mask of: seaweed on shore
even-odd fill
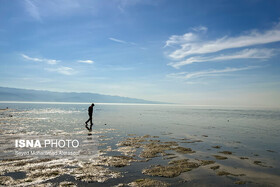
[[[271,166],[268,166],[264,165],[262,161],[254,161],[254,164],[264,167],[270,167],[271,169]]]
[[[245,176],[245,174],[236,174],[230,173],[226,171],[221,171],[217,172],[217,175],[220,176],[229,176],[227,175],[236,176]]]
[[[172,149],[179,153],[186,154],[195,153],[195,151],[194,151],[190,148],[181,147],[177,147]]]
[[[213,164],[215,163],[215,161],[209,160],[200,160],[202,166]]]
[[[229,158],[223,156],[217,155],[212,155],[218,160],[224,160]]]
[[[215,146],[212,146],[212,148],[219,149],[222,147],[218,145]]]
[[[184,159],[180,160],[177,160],[169,162],[167,166],[163,166],[159,165],[152,167],[148,169],[145,169],[141,172],[144,174],[152,176],[159,176],[163,177],[172,178],[178,176],[182,173],[185,172],[190,171],[195,168],[197,168],[201,165],[199,163],[193,162],[188,161],[188,159]]]
[[[220,168],[220,166],[218,165],[216,166],[209,167],[211,168],[209,169],[215,170]]]
[[[144,179],[138,179],[128,184],[129,186],[136,187],[152,187],[150,186],[157,187],[166,187],[171,185],[167,183],[162,181],[146,178]]]
[[[228,155],[231,155],[233,153],[229,151],[221,151],[223,152],[218,152],[220,153]]]
[[[245,181],[239,181],[241,180],[234,182],[235,184],[242,185],[248,183]]]
[[[133,158],[134,157],[127,156],[123,156],[124,155],[120,156],[105,156],[101,157],[101,155],[96,162],[96,165],[113,166],[116,167],[123,167],[129,165],[130,165],[131,162],[136,161],[138,161]]]
[[[86,182],[104,182],[110,178],[116,178],[121,177],[121,174],[119,172],[113,171],[107,168],[105,168],[101,166],[96,166],[95,164],[91,163],[88,163],[84,164],[80,167],[72,169],[73,170],[69,173],[75,177],[75,179],[80,180]]]
[[[175,142],[151,142],[153,143],[149,143],[142,146],[143,147],[143,151],[141,152],[140,157],[145,158],[150,158],[157,157],[159,153],[160,154],[164,155],[166,154],[165,152],[166,150],[170,150],[172,149],[172,145],[173,146],[179,145]]]

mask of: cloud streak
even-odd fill
[[[209,29],[208,28],[204,26],[197,26],[199,27],[194,27],[191,29],[197,32],[201,32],[199,31],[205,32]]]
[[[203,71],[193,72],[192,73],[184,72],[175,73],[167,75],[167,77],[173,78],[188,79],[203,77],[206,77],[220,75],[222,73],[234,72],[248,70],[252,69],[259,68],[259,66],[247,66],[249,67],[235,68],[230,67],[223,69],[215,69]]]
[[[109,40],[119,43],[127,44],[128,42],[118,39],[110,37],[109,39],[108,37]]]
[[[59,63],[57,62],[61,62],[59,60],[49,59],[40,58],[36,58],[30,57],[24,54],[20,55],[25,59],[31,61],[38,62],[42,62],[53,65]]]
[[[92,64],[95,62],[91,60],[78,60],[77,62],[81,63]]]
[[[181,35],[174,35],[170,36],[170,37],[166,42],[165,46],[163,47],[167,47],[169,46],[182,44],[183,46],[183,44],[191,42],[197,40],[198,36],[196,34],[192,33],[186,33],[186,34],[179,36]]]
[[[129,42],[122,40],[110,37],[111,38],[107,38],[110,40],[118,43],[132,45],[137,45],[137,44],[133,42]]]
[[[78,11],[86,11],[87,9],[91,9],[94,5],[96,3],[92,3],[89,5],[81,5],[84,4],[79,1],[75,0],[50,0],[46,1],[30,0],[25,0],[24,3],[24,7],[26,12],[33,18],[38,21],[42,22],[43,18],[49,17],[70,15]]]
[[[35,19],[39,21],[41,21],[41,17],[37,6],[30,0],[25,0],[25,6],[26,10],[30,15],[31,16]]]
[[[276,50],[272,49],[267,49],[263,48],[265,49],[245,49],[241,51],[232,54],[224,55],[224,54],[216,56],[210,56],[206,57],[196,56],[188,58],[185,60],[177,62],[172,62],[168,64],[168,65],[173,67],[177,69],[181,67],[182,66],[192,64],[198,62],[218,61],[222,61],[238,59],[267,59],[275,55],[274,51]]]
[[[75,72],[73,68],[62,66],[55,68],[45,68],[45,70],[52,72],[56,72],[60,74],[67,75],[71,75],[75,74]]]
[[[172,52],[169,56],[170,58],[178,60],[190,55],[205,54],[212,53],[228,49],[238,48],[251,46],[255,45],[266,44],[280,41],[280,28],[279,24],[275,28],[268,30],[264,32],[254,31],[249,32],[248,34],[244,34],[239,36],[233,37],[224,36],[224,37],[209,41],[200,41],[198,35],[190,32],[183,35],[182,36],[178,35],[174,35],[169,38],[166,42],[166,46],[175,45],[179,45],[180,48]]]

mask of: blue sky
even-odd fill
[[[279,61],[280,47],[280,1],[242,0],[229,1],[223,0],[204,1],[200,0],[176,0],[172,1],[162,0],[114,0],[110,1],[72,0],[13,0],[2,0],[0,8],[0,86],[43,90],[77,92],[89,92],[138,98],[150,100],[196,105],[232,105],[255,106],[280,106],[280,65]]]

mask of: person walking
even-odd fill
[[[92,129],[93,124],[92,120],[93,108],[95,106],[93,102],[89,107],[88,110],[89,119],[85,122],[86,125],[85,126],[88,130]],[[90,122],[90,128],[88,128],[88,122]]]

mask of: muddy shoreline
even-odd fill
[[[254,167],[269,168],[274,168],[254,158],[241,157],[243,155],[236,155],[230,151],[224,150],[218,145],[211,147],[217,150],[215,154],[206,156],[203,160],[200,155],[196,155],[196,150],[186,146],[195,143],[200,145],[203,141],[194,140],[183,143],[181,139],[164,137],[167,135],[156,136],[150,135],[137,136],[136,134],[128,134],[117,139],[108,137],[107,133],[116,134],[116,130],[107,131],[106,129],[96,133],[100,139],[99,150],[99,156],[85,161],[80,161],[79,159],[57,158],[23,158],[2,159],[0,162],[0,185],[6,185],[19,186],[40,185],[45,186],[54,184],[60,186],[86,186],[92,184],[96,185],[100,184],[118,186],[184,186],[184,184],[192,184],[192,180],[181,177],[199,169],[209,173],[217,182],[226,180],[229,185],[241,185],[245,184],[250,186],[259,185],[273,185],[273,182],[280,182],[278,181],[262,181],[256,182],[254,175],[254,171],[237,169],[226,164],[227,160],[233,160],[246,163]],[[277,175],[270,175],[271,178],[277,179]],[[200,178],[199,173],[195,178]],[[114,139],[115,144],[111,142]]]

